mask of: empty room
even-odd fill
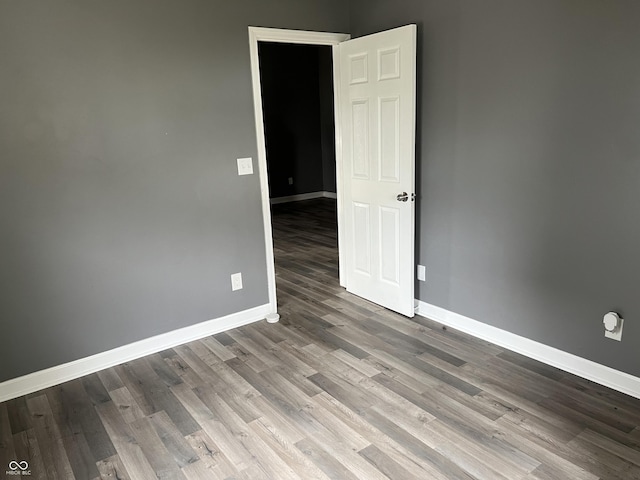
[[[640,2],[625,0],[0,0],[0,478],[75,479],[311,479],[640,480],[640,165]]]

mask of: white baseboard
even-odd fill
[[[640,399],[640,378],[628,374],[526,338],[430,304],[417,300],[416,314],[431,319],[437,322],[531,358],[637,398]]]
[[[313,192],[288,196],[270,198],[271,205],[301,201],[319,198],[327,198],[336,199],[338,195],[334,192],[323,191]]]
[[[36,372],[0,383],[0,402],[31,393],[93,373],[129,361],[189,342],[258,321],[263,319],[274,310],[270,305],[266,304],[216,319],[207,321],[191,326],[182,328],[119,347],[84,358]]]

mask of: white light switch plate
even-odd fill
[[[426,279],[426,270],[425,266],[421,265],[417,265],[417,279],[420,281],[425,281]]]
[[[252,160],[251,156],[246,158],[239,158],[237,159],[238,169],[238,174],[241,175],[248,175],[253,174],[253,169]]]

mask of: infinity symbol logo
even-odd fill
[[[16,461],[11,461],[8,466],[8,468],[15,471],[16,470],[27,470],[29,465],[27,461],[18,462]]]

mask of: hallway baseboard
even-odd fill
[[[313,192],[288,196],[270,198],[271,205],[301,201],[319,198],[327,198],[336,199],[338,195],[334,192],[323,191]]]

